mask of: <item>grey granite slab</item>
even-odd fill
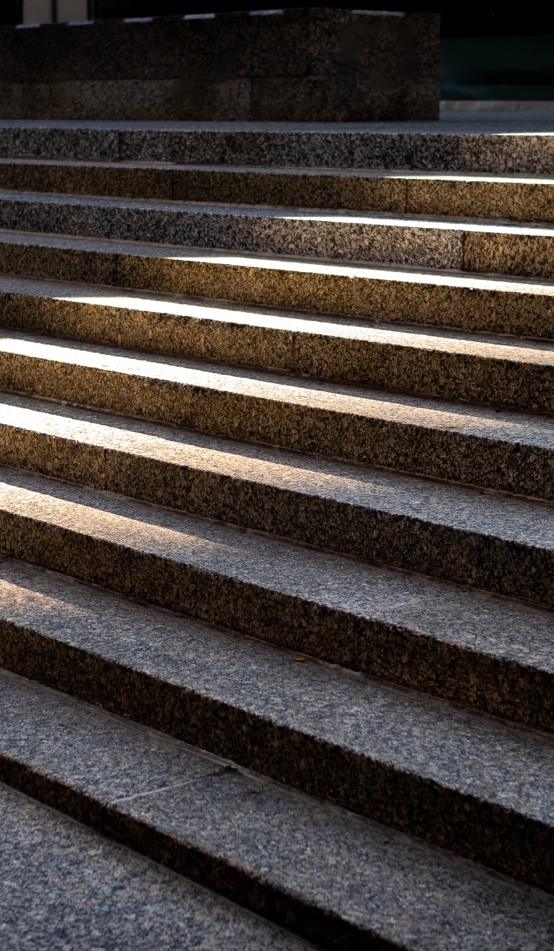
[[[465,231],[461,222],[449,224],[439,220],[409,219],[349,212],[291,210],[232,205],[216,205],[78,196],[15,192],[0,192],[0,220],[4,228],[155,242],[280,254],[287,253],[336,258],[384,261],[400,264],[416,264],[429,267],[462,268]],[[550,235],[543,230],[524,235],[525,241],[537,247],[535,256],[538,267],[544,256],[543,245],[548,249]],[[551,277],[545,261],[545,276]]]
[[[302,940],[287,933],[193,883],[113,842],[20,793],[0,784],[0,854],[3,874],[0,884],[0,940],[5,951],[61,951],[83,949],[146,951],[151,948],[214,951],[220,947],[272,951],[298,951],[310,947]]]
[[[431,841],[548,889],[554,888],[550,858],[554,821],[554,772],[552,768],[553,739],[500,723],[342,671],[242,638],[109,597],[8,561],[1,572],[3,665],[191,743],[308,792]],[[21,716],[16,707],[9,718]]]
[[[426,578],[261,536],[235,527],[11,469],[4,468],[1,486],[2,552],[210,622],[348,667],[546,729],[552,729],[551,653],[552,613]]]
[[[554,511],[550,505],[348,465],[182,431],[53,405],[27,398],[0,394],[0,462],[200,515],[289,538],[323,548],[532,601],[554,603]]]
[[[538,114],[506,113],[496,116],[445,114],[440,122],[326,123],[199,122],[163,122],[0,120],[0,153],[12,156],[35,155],[68,158],[98,158],[211,163],[303,166],[412,168],[436,170],[552,174],[554,170],[554,136],[552,113],[543,112]]]
[[[357,169],[334,169],[209,165],[181,165],[164,162],[116,162],[1,158],[0,163],[0,185],[3,189],[90,194],[190,201],[232,202],[318,208],[343,208],[429,215],[465,216],[526,221],[554,221],[553,201],[554,179],[529,176],[417,172]]]
[[[135,287],[169,293],[179,293],[283,307],[387,320],[550,338],[554,335],[554,282],[450,271],[401,267],[372,266],[358,262],[346,262],[205,249],[179,248],[174,246],[10,231],[0,231],[0,268],[7,273]]]
[[[554,914],[551,896],[525,888],[408,837],[262,779],[170,739],[4,673],[0,701],[6,708],[3,737],[2,773],[26,791],[109,834],[246,904],[270,918],[285,918],[290,926],[328,947],[349,948],[387,947],[431,951],[440,949],[534,951],[550,950],[554,934]]]
[[[547,499],[552,497],[554,425],[550,419],[497,411],[474,404],[437,401],[287,375],[192,360],[109,348],[96,344],[80,344],[6,330],[0,343],[0,368],[3,388],[170,423],[225,436],[256,441],[445,479]]]
[[[410,325],[361,322],[273,309],[254,309],[249,305],[187,299],[174,295],[155,295],[101,285],[42,282],[0,276],[0,289],[3,326],[21,330],[163,352],[234,364],[283,369],[299,375],[335,379],[412,393],[526,409],[547,414],[554,412],[554,349],[551,344],[464,332],[437,330]]]
[[[505,274],[552,279],[554,275],[552,260],[554,229],[548,224],[490,222],[474,219],[391,215],[386,213],[279,208],[242,205],[160,201],[76,195],[72,196],[33,192],[1,191],[0,196],[0,218],[3,228],[118,239],[157,242],[244,251],[324,257]]]

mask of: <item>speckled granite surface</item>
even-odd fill
[[[4,228],[27,231],[40,231],[127,240],[138,240],[234,250],[378,262],[553,279],[554,226],[548,224],[484,222],[474,219],[387,215],[383,213],[283,209],[241,205],[218,205],[118,198],[57,195],[26,192],[0,192],[0,212]]]
[[[46,282],[0,277],[0,298],[3,326],[63,337],[188,356],[228,363],[281,369],[298,375],[341,380],[430,396],[509,406],[548,414],[554,412],[554,345],[473,333],[407,325],[342,320],[281,310],[257,309],[244,305],[133,292],[107,286]]]
[[[0,395],[0,664],[0,745],[0,778],[328,949],[541,951],[554,945],[554,831],[552,607],[554,601],[553,348],[553,308],[551,196],[554,146],[554,110],[548,121],[538,116],[351,126],[265,124],[0,122],[0,171],[3,224],[27,230],[0,233],[0,270],[51,282],[0,278],[4,324],[0,346],[0,386],[20,392]]]
[[[117,591],[253,635],[276,644],[387,679],[551,730],[552,711],[550,702],[552,666],[549,650],[551,614],[405,573],[303,548],[212,522],[4,468],[2,472],[1,521],[3,532],[2,553],[104,585]]]
[[[355,169],[320,169],[207,165],[171,165],[167,163],[106,163],[69,160],[7,159],[0,159],[0,187],[4,189],[119,196],[143,199],[271,204],[285,207],[344,208],[413,214],[461,216],[528,221],[554,221],[553,193],[554,179],[514,176],[467,175],[451,173],[416,173]]]
[[[554,113],[543,112],[538,114],[466,115],[445,114],[439,122],[328,123],[196,122],[101,122],[18,120],[0,120],[0,154],[15,157],[25,156],[136,161],[162,161],[209,164],[213,163],[358,168],[377,167],[395,169],[406,168],[432,170],[549,175],[554,174]]]
[[[554,603],[554,513],[551,506],[381,471],[369,470],[292,453],[229,441],[121,418],[60,407],[53,404],[0,393],[0,462],[80,483],[265,532],[291,537],[301,542],[500,593],[546,603]]]
[[[554,336],[554,282],[438,270],[376,266],[355,262],[346,262],[205,249],[178,248],[174,246],[21,232],[0,231],[0,267],[6,273],[147,289],[160,292],[190,294],[210,298],[224,298],[243,302],[371,318],[377,320],[398,321],[547,338]]]
[[[290,926],[331,947],[362,949],[374,944],[420,951],[475,948],[547,951],[552,945],[554,923],[552,897],[518,886],[404,836],[247,773],[167,738],[4,673],[0,701],[8,707],[2,744],[11,752],[2,762],[2,771],[27,791],[126,842],[201,881],[215,883],[226,894],[272,918],[287,916]]]
[[[0,940],[5,951],[81,951],[94,948],[105,951],[151,951],[154,947],[171,951],[214,951],[222,947],[253,951],[308,951],[312,946],[162,867],[108,840],[19,793],[0,784],[0,859],[2,867],[0,886]]]
[[[157,420],[204,431],[431,476],[543,498],[553,498],[554,422],[546,417],[500,412],[476,404],[452,403],[257,370],[104,347],[97,344],[80,344],[6,330],[0,342],[0,370],[4,388]]]
[[[114,599],[9,562],[2,566],[3,635],[7,642],[3,663],[10,667],[185,740],[284,782],[426,839],[553,891],[554,881],[550,857],[554,833],[552,739],[506,726],[497,721],[464,713],[454,707],[318,664],[249,640]],[[8,691],[1,711],[5,737],[22,713]],[[32,659],[34,631],[48,643]],[[10,740],[4,756],[14,759]]]

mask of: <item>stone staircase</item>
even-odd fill
[[[412,951],[550,951],[554,945],[554,422],[554,137],[347,129],[6,122],[0,126],[0,388],[0,663],[1,944],[3,948],[408,949]]]

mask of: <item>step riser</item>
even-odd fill
[[[247,872],[217,855],[199,851],[183,837],[179,838],[159,832],[145,819],[141,820],[115,805],[106,805],[102,800],[57,779],[43,774],[0,754],[0,781],[88,827],[142,855],[213,891],[309,940],[318,940],[318,946],[328,949],[363,951],[373,946],[386,951],[402,951],[397,945],[384,942],[378,937],[374,946],[371,934],[315,905],[306,906],[283,885],[281,889],[266,882],[253,881]]]
[[[105,587],[140,601],[148,602],[250,635],[290,650],[303,652],[328,662],[364,672],[372,676],[441,697],[548,731],[553,729],[551,706],[543,701],[552,691],[550,673],[463,648],[457,644],[421,636],[407,624],[398,624],[394,618],[365,617],[262,586],[247,580],[201,568],[192,563],[128,548],[104,538],[94,538],[4,511],[0,518],[3,531],[2,554]]]
[[[227,900],[126,849],[41,803],[0,783],[0,826],[2,830],[2,868],[9,895],[3,902],[4,947],[54,947],[61,942],[68,948],[76,948],[91,940],[97,948],[117,947],[119,951],[150,951],[154,942],[158,949],[201,948],[205,951],[218,951],[226,937],[232,935],[237,947],[268,951],[315,951],[313,945],[233,905]],[[13,880],[23,876],[24,887],[16,888]]]
[[[32,793],[50,797],[57,808],[74,809],[86,821],[95,821],[102,832],[126,833],[125,842],[153,852],[154,857],[197,879],[203,874],[216,889],[237,885],[231,897],[270,918],[274,917],[317,941],[317,947],[398,949],[417,951],[421,948],[490,951],[531,946],[538,951],[551,951],[552,897],[528,889],[429,846],[236,768],[224,761],[196,753],[185,746],[10,675],[3,674],[0,696],[11,760],[4,756],[4,767]],[[82,771],[82,759],[89,760],[93,749],[95,756],[95,774]],[[29,734],[35,739],[29,756],[24,748]],[[49,731],[52,721],[59,725],[55,736]],[[166,777],[166,788],[160,789],[161,776]],[[403,915],[397,914],[400,895]]]
[[[265,204],[287,207],[370,210],[406,214],[463,216],[521,221],[554,222],[553,185],[537,183],[513,183],[473,181],[416,180],[393,176],[354,174],[333,176],[332,172],[304,174],[285,170],[270,174],[262,170],[256,171],[218,168],[206,169],[128,168],[88,166],[45,166],[38,164],[10,164],[4,161],[0,165],[0,189],[173,200]]]
[[[549,946],[554,888],[552,612],[554,597],[554,424],[554,302],[554,134],[513,134],[497,118],[486,133],[466,134],[462,123],[438,123],[436,132],[348,129],[182,124],[0,126],[0,274],[1,272],[0,417],[0,785],[4,782],[201,884],[329,951],[450,949],[493,950]],[[472,171],[494,173],[494,179],[470,181]]]
[[[275,535],[280,535],[317,547],[513,597],[554,605],[554,553],[547,550],[408,517],[276,487],[255,480],[247,481],[199,468],[77,442],[0,424],[0,464],[21,468],[130,497]]]
[[[324,212],[295,218],[294,211],[277,216],[259,211],[256,215],[213,210],[175,211],[90,206],[69,202],[44,204],[40,202],[2,198],[0,202],[0,215],[5,229],[116,239],[166,243],[191,247],[219,248],[228,250],[326,257],[331,259],[384,262],[392,264],[453,269],[478,273],[492,273],[545,278],[554,278],[554,237],[537,234],[511,234],[416,226],[415,219],[412,224],[403,224],[401,218],[393,225],[342,220],[323,220]]]
[[[83,206],[69,203],[44,205],[40,202],[23,202],[4,198],[0,203],[0,217],[4,228],[27,231],[165,243],[190,247],[211,247],[229,250],[326,257],[339,260],[386,261],[394,264],[463,269],[463,232],[429,228],[416,232],[400,223],[394,228],[360,223],[300,219],[284,216],[220,214],[215,211],[198,211],[191,214],[186,211],[139,210]]]
[[[168,423],[217,435],[221,435],[349,460],[549,500],[554,495],[553,464],[552,452],[536,446],[516,445],[454,431],[450,427],[430,429],[391,420],[358,416],[349,413],[210,388],[199,384],[189,386],[168,380],[147,378],[93,367],[84,367],[5,352],[0,354],[0,375],[5,389]]]
[[[1,292],[2,326],[25,331],[35,331],[56,336],[124,347],[144,349],[232,364],[289,371],[297,375],[333,379],[433,397],[457,399],[548,413],[554,412],[554,369],[550,367],[468,354],[455,354],[401,344],[347,339],[304,329],[298,332],[288,328],[260,327],[248,323],[241,325],[239,313],[235,322],[202,317],[191,317],[91,303],[14,294]]]
[[[548,175],[554,174],[554,143],[551,136],[530,133],[516,137],[509,134],[450,134],[411,132],[380,133],[279,130],[273,131],[233,130],[232,126],[220,130],[158,131],[124,128],[34,128],[31,124],[0,128],[0,154],[10,158],[39,158],[116,161],[158,161],[187,164],[267,165],[346,168],[375,168],[478,172]]]
[[[37,643],[36,637],[3,625],[2,665],[13,671],[164,732],[220,756],[232,758],[236,763],[397,829],[416,834],[425,840],[549,891],[554,889],[554,869],[552,861],[554,838],[549,827],[456,791],[439,788],[436,784],[338,748],[247,714],[181,691],[151,678],[70,649],[49,643]],[[14,785],[11,771],[0,759],[0,778]]]
[[[229,261],[224,253],[214,254],[214,258],[189,259],[182,253],[157,257],[136,254],[110,253],[6,243],[0,240],[0,271],[30,277],[71,280],[209,298],[348,316],[360,316],[390,322],[418,323],[480,331],[506,333],[547,339],[554,337],[554,295],[544,296],[533,293],[533,285],[529,285],[530,293],[502,291],[497,285],[490,290],[473,287],[444,286],[440,284],[387,279],[386,275],[369,279],[355,276],[287,269],[284,263],[272,267],[263,257],[253,258],[248,266],[239,260]]]

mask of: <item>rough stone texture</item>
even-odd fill
[[[126,288],[137,287],[154,291],[297,309],[304,311],[366,317],[380,321],[414,323],[540,338],[554,337],[554,282],[485,275],[465,275],[459,272],[376,266],[319,259],[296,258],[201,249],[185,249],[167,245],[0,231],[0,266],[5,273],[95,283]]]
[[[209,432],[388,468],[551,500],[553,490],[554,422],[547,417],[519,415],[472,404],[444,402],[341,384],[181,358],[113,349],[96,344],[80,344],[6,330],[0,342],[0,370],[4,388]]]
[[[554,116],[554,111],[528,116],[519,112],[492,118],[484,114],[444,115],[439,122],[333,123],[206,122],[112,122],[64,120],[0,120],[0,155],[12,158],[23,157],[206,164],[245,165],[351,169],[355,168],[408,169],[436,171],[506,173],[553,176],[554,172]]]
[[[2,869],[0,888],[0,940],[5,951],[60,951],[92,948],[113,949],[120,951],[150,951],[154,947],[170,951],[216,951],[222,947],[252,951],[309,951],[306,943],[160,866],[114,843],[19,793],[0,784],[0,854]]]
[[[275,11],[267,16],[240,14],[198,18],[185,17],[159,18],[140,23],[108,20],[77,28],[65,24],[29,30],[0,29],[0,77],[4,117],[104,119],[170,119],[192,120],[355,121],[439,118],[439,17],[429,14],[387,13],[324,9]]]
[[[39,191],[192,201],[227,202],[280,205],[286,207],[338,208],[429,215],[443,215],[541,222],[554,222],[554,180],[506,176],[466,175],[450,173],[415,173],[357,169],[299,169],[205,165],[172,165],[168,163],[127,162],[107,163],[66,160],[0,159],[0,188]]]
[[[529,867],[528,853],[538,850],[532,861],[535,879],[552,888],[546,868],[536,873],[552,838],[552,797],[551,739],[391,687],[194,621],[144,607],[27,566],[5,560],[0,570],[2,666],[222,756],[286,783],[449,846],[458,853],[488,859],[490,851],[504,853],[496,867]],[[492,812],[485,845],[477,840]],[[468,821],[477,827],[468,832]]]
[[[465,215],[477,218],[490,218],[531,222],[554,221],[554,180],[523,179],[512,177],[496,177],[457,175],[452,174],[446,175],[405,175],[401,178],[406,187],[405,213],[458,216]]]
[[[227,441],[68,408],[63,411],[43,402],[4,395],[0,403],[0,460],[4,464],[32,470],[266,532],[284,535],[313,545],[517,597],[554,603],[554,518],[550,507],[513,498],[484,496],[475,490],[425,482],[406,476],[367,470],[271,449]]]
[[[500,223],[463,219],[352,212],[344,210],[292,209],[228,204],[218,205],[104,197],[74,196],[9,191],[0,193],[0,211],[3,227],[15,230],[79,235],[112,239],[157,242],[197,247],[342,259],[425,267],[554,279],[554,226],[546,224]]]
[[[222,303],[128,292],[116,287],[21,280],[0,277],[0,301],[4,327],[68,338],[195,357],[234,364],[287,370],[298,375],[340,380],[435,397],[472,401],[548,413],[554,412],[554,347],[550,344],[426,328],[410,325],[356,322]]]
[[[551,275],[552,123],[510,121],[371,124],[147,123],[0,121],[0,169],[31,194],[3,190],[3,225],[44,230],[0,234],[0,268],[50,282],[3,278],[0,382],[13,391],[0,398],[0,659],[11,672],[0,675],[0,777],[329,949],[385,948],[535,951],[553,946],[551,901],[528,886],[554,891],[553,658],[553,345],[524,337],[553,337],[554,280],[521,275]],[[295,70],[294,44],[276,50],[259,51]],[[273,87],[261,75],[252,81],[261,95],[284,96],[274,70]],[[321,92],[314,63],[308,63],[313,102]],[[358,257],[403,262],[400,266],[362,264]],[[183,746],[184,739],[212,752],[202,756]],[[486,863],[496,877],[455,857]],[[514,276],[474,273],[493,266]],[[85,78],[79,95],[97,95]],[[71,92],[62,75],[55,94]],[[519,887],[497,874],[519,876]]]
[[[0,698],[6,727],[1,770],[19,787],[126,842],[205,883],[216,882],[218,889],[269,917],[287,919],[292,927],[330,948],[355,949],[378,947],[439,951],[470,948],[548,951],[554,935],[552,897],[527,889],[387,829],[239,770],[230,764],[198,753],[181,744],[4,673]],[[54,719],[58,730],[49,727]]]
[[[38,477],[2,469],[2,552],[158,604],[325,660],[545,729],[552,729],[552,664],[549,648],[551,614],[467,589],[459,589],[433,580],[367,564],[242,532],[238,529]],[[89,481],[101,480],[103,468],[101,452],[89,453]],[[113,472],[113,460],[108,460],[108,471]]]
[[[0,216],[5,228],[153,242],[279,254],[299,254],[313,257],[381,261],[430,267],[463,268],[463,250],[466,229],[483,230],[486,239],[493,226],[464,225],[462,221],[445,222],[415,218],[409,221],[399,216],[332,211],[275,209],[256,206],[169,202],[12,192],[1,192],[0,197]],[[548,273],[553,270],[549,256],[554,229],[530,230],[513,224],[514,233],[523,235],[523,248],[528,244],[535,252],[536,267],[544,266]]]

